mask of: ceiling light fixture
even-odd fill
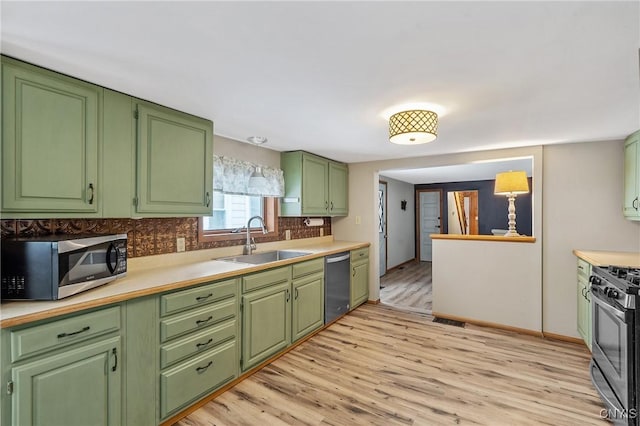
[[[261,145],[267,142],[268,139],[266,137],[260,136],[251,136],[246,139],[251,143],[257,145]]]
[[[430,142],[436,139],[437,135],[438,120],[438,116],[435,112],[427,110],[409,110],[393,114],[389,119],[389,139],[391,143],[405,145],[416,145]]]

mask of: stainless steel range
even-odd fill
[[[611,266],[609,267],[593,267],[593,274],[590,278],[591,285],[593,329],[591,373],[592,382],[600,394],[606,406],[606,412],[600,413],[617,425],[640,426],[640,316],[637,308],[640,308],[640,269],[634,269]]]

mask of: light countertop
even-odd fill
[[[606,251],[592,251],[575,249],[573,252],[576,256],[595,266],[610,266],[608,265],[627,267],[640,268],[640,252],[628,252]]]
[[[24,301],[8,302],[0,304],[0,326],[4,328],[78,311],[169,291],[286,265],[325,256],[331,254],[369,246],[368,243],[341,241],[334,241],[332,236],[324,237],[259,244],[256,253],[273,250],[292,250],[310,252],[307,255],[260,265],[255,265],[218,260],[216,258],[238,255],[243,250],[241,246],[135,258],[128,259],[127,275],[110,283],[67,298],[55,301]]]

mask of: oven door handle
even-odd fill
[[[616,308],[601,298],[596,292],[592,290],[593,297],[592,300],[606,311],[614,315],[623,321],[623,322],[627,323],[627,317],[624,312]]]

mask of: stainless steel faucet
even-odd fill
[[[253,216],[248,220],[246,228],[246,242],[243,248],[243,255],[251,254],[256,248],[255,240],[252,239],[250,235],[250,224],[254,219],[258,219],[260,222],[263,234],[267,234],[267,229],[265,228],[264,219],[260,216]]]

